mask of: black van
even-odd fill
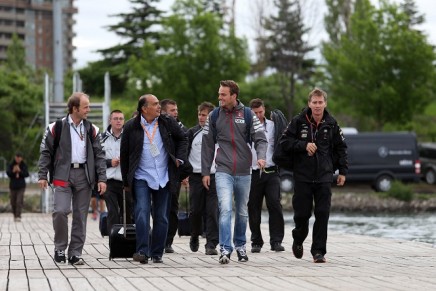
[[[419,182],[421,175],[420,174],[421,167],[419,157],[416,135],[411,132],[364,132],[355,134],[346,134],[345,138],[348,148],[348,164],[349,170],[346,179],[347,182],[359,181],[362,182],[371,182],[372,187],[377,191],[387,191],[391,188],[392,180],[400,180],[404,182]]]
[[[436,143],[422,143],[418,145],[419,147],[419,152],[421,164],[421,173],[423,173],[423,179],[429,184],[435,184],[436,182]]]
[[[344,134],[348,149],[348,165],[349,169],[346,178],[346,182],[369,182],[374,190],[381,192],[389,191],[393,180],[399,180],[405,182],[419,182],[421,175],[421,166],[419,158],[417,141],[415,133],[409,132],[371,132],[353,133],[346,132]],[[281,188],[282,192],[292,192],[294,184],[291,171],[281,171]]]

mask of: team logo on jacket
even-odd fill
[[[244,121],[246,120],[242,119],[235,118],[235,123],[239,123],[242,124],[246,122]]]
[[[306,139],[308,135],[308,130],[305,128],[303,128],[300,133],[301,139]]]

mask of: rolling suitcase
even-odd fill
[[[117,224],[113,225],[111,231],[109,235],[109,260],[112,260],[114,258],[132,258],[134,253],[136,252],[136,229],[134,224],[126,224],[126,209],[125,192],[123,189],[123,224]]]
[[[109,233],[107,225],[107,217],[108,213],[106,212],[104,212],[100,214],[99,225],[99,229],[102,236],[102,237],[110,235],[109,234]]]
[[[178,214],[178,235],[181,236],[190,236],[191,234],[191,229],[189,211],[189,202],[188,187],[185,187],[186,202],[186,206],[185,211],[179,211]]]

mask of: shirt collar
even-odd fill
[[[78,126],[83,125],[83,120],[80,121],[79,125],[76,126],[74,122],[71,117],[71,115],[68,115],[68,121],[70,125],[74,125],[76,127],[80,127]]]
[[[147,126],[152,125],[157,121],[158,117],[157,117],[150,123],[147,122],[145,118],[141,115],[141,123]]]

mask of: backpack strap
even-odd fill
[[[217,137],[216,122],[218,118],[219,112],[220,107],[215,107],[212,112],[211,117],[211,125],[212,125],[210,129],[212,130],[213,136],[213,138],[216,145],[217,142]]]
[[[59,145],[60,138],[62,131],[62,119],[60,118],[58,118],[55,123],[54,128],[54,142],[53,146],[54,156],[55,156],[56,151]]]
[[[252,112],[250,108],[244,106],[244,116],[246,127],[246,142],[251,146],[252,143],[251,134],[250,134],[252,122],[253,117]]]

